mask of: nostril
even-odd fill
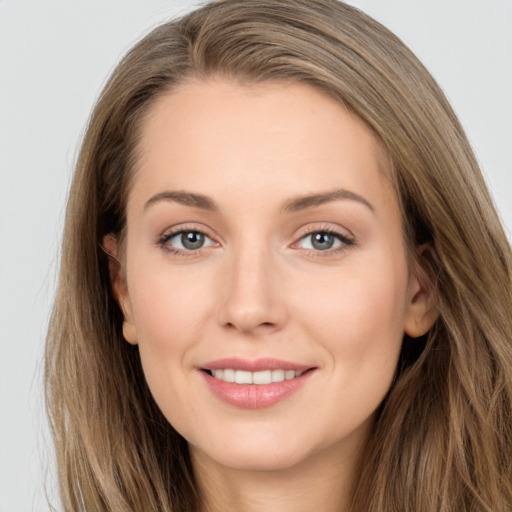
[[[262,329],[264,331],[268,329],[273,329],[276,325],[272,322],[260,322],[262,323],[254,322],[244,322],[242,321],[238,323],[230,322],[225,323],[225,327],[230,330],[239,331],[239,332],[248,333],[258,330]]]

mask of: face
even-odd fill
[[[156,401],[170,423],[188,440],[193,456],[225,467],[245,469],[276,469],[290,467],[326,454],[349,454],[365,440],[374,413],[392,383],[404,331],[414,336],[427,329],[423,291],[407,260],[398,203],[387,177],[386,157],[369,129],[343,106],[309,86],[274,83],[244,86],[221,80],[185,84],[154,104],[142,128],[138,162],[127,204],[127,226],[123,272],[114,277],[114,288],[125,314],[124,335],[128,342],[138,344],[145,376]]]

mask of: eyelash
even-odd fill
[[[354,237],[345,233],[343,233],[329,226],[320,226],[316,228],[307,230],[304,234],[302,234],[298,240],[291,245],[295,246],[300,242],[316,234],[328,234],[334,237],[341,242],[339,247],[323,250],[325,251],[310,249],[304,249],[309,257],[320,257],[325,258],[338,256],[349,248],[356,245],[356,241]]]
[[[328,234],[336,238],[342,245],[333,249],[320,250],[308,249],[303,249],[309,257],[330,257],[337,256],[352,246],[356,245],[356,241],[354,237],[342,233],[329,226],[322,226],[317,228],[309,230],[301,235],[297,241],[292,244],[292,247],[297,245],[300,242],[315,234]],[[178,257],[189,258],[199,256],[205,247],[196,249],[182,250],[169,245],[169,241],[178,235],[185,233],[197,233],[207,238],[215,244],[216,242],[203,230],[196,227],[181,226],[177,229],[163,234],[158,240],[157,244],[166,252]]]
[[[174,256],[188,258],[200,255],[204,246],[196,250],[183,250],[175,248],[168,243],[170,240],[178,235],[185,233],[198,233],[211,240],[213,239],[204,230],[191,226],[180,226],[179,228],[165,233],[159,238],[158,243],[162,250]]]

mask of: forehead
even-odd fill
[[[277,82],[245,85],[226,80],[217,79],[184,84],[158,100],[150,109],[142,125],[138,149],[138,161],[129,200],[133,196],[148,196],[162,189],[191,189],[207,195],[242,190],[266,196],[270,201],[277,191],[292,195],[339,187],[350,188],[357,193],[371,194],[389,186],[386,176],[390,173],[389,162],[381,145],[369,128],[340,102],[307,85]]]

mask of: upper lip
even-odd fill
[[[202,369],[207,370],[233,369],[253,372],[267,370],[274,370],[281,369],[285,370],[304,371],[312,368],[312,366],[288,361],[271,358],[263,358],[251,360],[234,357],[230,358],[225,358],[209,362],[201,366]]]

